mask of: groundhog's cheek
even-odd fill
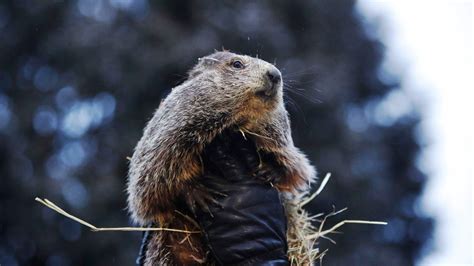
[[[241,107],[239,111],[240,115],[241,116],[245,119],[250,120],[257,120],[262,117],[262,115],[270,111],[271,109],[266,103],[257,97],[253,96],[248,99]]]

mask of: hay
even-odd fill
[[[334,210],[328,214],[321,213],[311,216],[303,207],[314,199],[322,191],[329,180],[331,175],[329,172],[322,181],[320,186],[313,195],[298,197],[292,197],[289,195],[284,195],[284,201],[285,209],[288,219],[288,229],[287,234],[288,248],[288,256],[291,265],[314,265],[317,260],[321,263],[328,250],[320,251],[316,246],[320,238],[324,238],[334,243],[336,242],[326,235],[332,233],[339,233],[335,230],[346,224],[352,223],[357,224],[387,225],[387,222],[356,220],[346,220],[342,221],[328,229],[324,229],[325,222],[328,218],[339,214],[348,209],[345,208],[338,211]]]
[[[313,265],[317,261],[322,262],[323,257],[326,255],[328,250],[321,251],[317,248],[317,244],[320,238],[326,239],[331,242],[336,243],[328,235],[332,233],[339,233],[335,230],[346,224],[359,224],[386,225],[386,222],[357,220],[344,220],[340,222],[328,229],[324,229],[325,222],[329,218],[347,210],[347,207],[338,211],[334,210],[328,214],[321,213],[311,216],[303,207],[314,199],[318,195],[320,194],[329,180],[331,175],[329,172],[322,181],[316,192],[310,195],[304,195],[297,196],[286,194],[282,195],[288,223],[287,237],[288,245],[288,256],[291,265]],[[164,231],[177,232],[187,234],[201,233],[201,231],[194,231],[157,227],[97,227],[77,217],[70,214],[59,207],[52,202],[46,199],[35,198],[35,200],[64,216],[69,218],[89,228],[94,232],[107,231]]]
[[[36,196],[35,200],[40,203],[53,210],[64,216],[69,218],[89,228],[94,232],[107,231],[166,231],[184,233],[188,234],[197,233],[201,233],[201,231],[194,231],[174,229],[170,228],[152,227],[106,227],[108,228],[102,227],[97,227],[79,218],[68,213],[47,199],[41,199]]]

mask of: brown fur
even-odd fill
[[[258,149],[274,155],[278,164],[285,168],[285,175],[277,185],[280,190],[293,193],[305,190],[315,177],[315,171],[306,158],[294,145],[292,140],[288,115],[283,103],[282,81],[279,83],[275,96],[266,97],[260,93],[271,86],[265,73],[270,69],[276,69],[273,65],[259,59],[224,51],[215,53],[200,59],[198,64],[189,72],[189,78],[182,84],[174,88],[161,104],[145,128],[143,136],[137,145],[130,163],[128,186],[128,204],[132,219],[141,224],[158,223],[160,226],[188,230],[196,229],[194,224],[176,213],[177,208],[183,212],[181,203],[184,196],[198,181],[203,169],[200,156],[205,146],[211,142],[215,136],[227,128],[238,128],[256,143]],[[204,247],[198,233],[185,240],[186,234],[181,233],[159,232],[154,235],[148,249],[146,265],[186,265],[206,263],[207,251]],[[241,60],[245,66],[242,70],[231,66],[235,60]]]

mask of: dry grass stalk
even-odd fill
[[[97,227],[79,218],[68,213],[56,205],[52,202],[46,199],[41,199],[37,197],[35,200],[41,203],[47,207],[85,226],[89,228],[94,232],[107,231],[166,231],[184,233],[190,234],[193,233],[201,233],[201,231],[194,231],[174,229],[170,228],[152,227],[111,227],[105,228]]]
[[[345,220],[340,222],[328,229],[324,230],[324,224],[328,218],[339,214],[348,209],[345,208],[338,211],[334,210],[330,213],[326,215],[321,213],[311,216],[303,207],[314,199],[318,195],[320,194],[329,180],[331,175],[329,172],[322,181],[318,189],[312,195],[299,197],[292,197],[288,195],[283,195],[285,208],[287,214],[288,226],[287,236],[288,242],[288,255],[291,265],[312,265],[317,261],[322,262],[323,257],[327,254],[327,249],[320,253],[316,245],[320,237],[335,243],[336,242],[326,235],[333,233],[340,233],[335,230],[346,224],[359,224],[386,225],[386,222],[357,220]],[[99,228],[79,218],[68,213],[47,199],[34,198],[47,207],[89,228],[94,232],[107,231],[163,231],[178,232],[187,234],[196,233],[201,233],[201,231],[195,231],[156,227],[119,227]],[[319,220],[320,216],[324,219]],[[184,237],[183,241],[187,240]]]
[[[316,196],[320,194],[332,174],[328,173],[322,181],[320,186],[314,194],[297,198],[284,198],[285,209],[289,220],[287,235],[289,249],[288,254],[291,265],[314,265],[317,260],[321,263],[328,250],[320,252],[316,245],[320,237],[335,243],[336,242],[326,235],[332,233],[340,233],[335,230],[346,224],[361,224],[386,225],[387,222],[355,220],[346,220],[342,221],[328,229],[324,230],[325,223],[328,218],[339,214],[348,209],[345,208],[338,211],[334,210],[330,213],[326,215],[321,213],[311,216],[302,208],[307,204],[313,200]],[[322,220],[317,219],[324,216]]]

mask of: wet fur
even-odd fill
[[[278,164],[284,168],[285,174],[276,185],[280,190],[297,194],[305,190],[315,177],[315,171],[305,156],[293,145],[288,115],[283,103],[281,83],[275,96],[270,98],[264,98],[257,96],[258,91],[268,86],[265,76],[266,71],[274,66],[260,59],[239,55],[224,51],[215,53],[201,59],[197,65],[190,71],[188,79],[182,84],[174,88],[161,104],[145,128],[143,136],[137,145],[130,163],[128,186],[128,207],[134,221],[143,225],[154,223],[164,227],[187,230],[197,230],[196,225],[174,211],[188,213],[182,199],[198,182],[203,169],[201,154],[205,146],[211,142],[217,134],[228,128],[239,129],[255,142],[261,152],[273,154]],[[202,242],[199,234],[194,234],[189,237],[182,233],[158,232],[153,235],[146,254],[146,265],[186,265],[210,263],[207,259],[207,251]],[[237,59],[245,63],[245,69],[233,69],[230,64]]]

